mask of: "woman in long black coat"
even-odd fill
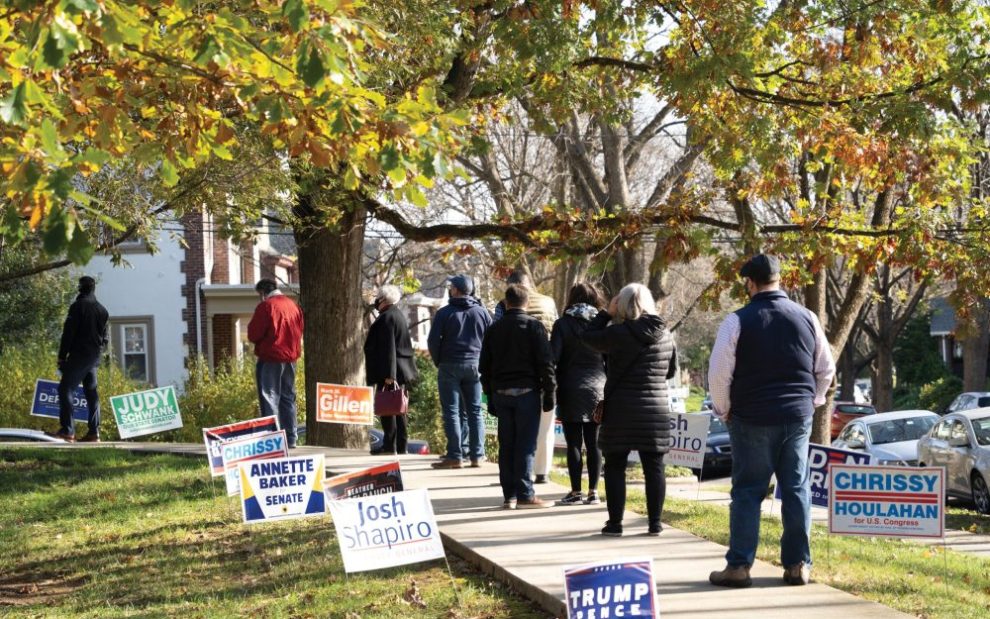
[[[417,376],[407,318],[396,305],[402,294],[397,286],[382,286],[374,302],[379,314],[369,329],[364,345],[367,383],[379,390],[396,383],[401,389],[416,380]],[[387,454],[406,453],[407,447],[406,415],[380,417],[384,438],[382,452]]]
[[[582,336],[583,341],[592,348],[605,354],[608,360],[607,377],[604,393],[605,401],[598,442],[604,457],[604,476],[609,518],[602,530],[604,536],[621,536],[626,492],[625,478],[628,455],[633,450],[638,451],[644,472],[650,535],[659,535],[665,492],[663,456],[670,448],[670,410],[667,381],[677,373],[676,351],[672,337],[662,318],[658,316],[653,298],[648,289],[640,284],[629,284],[613,299],[608,312],[600,312]]]
[[[602,395],[605,382],[605,367],[603,355],[582,342],[581,337],[605,303],[601,293],[590,283],[578,283],[570,289],[564,314],[554,323],[551,334],[551,346],[556,367],[557,403],[557,417],[561,421],[567,446],[567,462],[572,490],[559,503],[565,505],[600,503],[597,488],[601,469],[601,453],[598,448],[598,424],[592,421],[591,416]],[[587,496],[582,498],[581,492],[582,470],[582,447],[586,448],[589,489]]]

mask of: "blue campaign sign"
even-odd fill
[[[33,402],[30,414],[34,416],[59,419],[58,381],[42,379],[37,379],[35,387]],[[73,391],[73,420],[84,423],[88,421],[88,414],[87,403],[81,386],[77,386]]]
[[[811,443],[809,447],[808,465],[809,471],[809,480],[812,506],[829,507],[829,469],[832,464],[868,465],[872,464],[873,455],[863,452],[835,448]],[[781,497],[779,484],[775,491],[775,497],[778,501]]]
[[[601,562],[565,569],[565,595],[569,619],[610,619],[615,617],[632,618],[660,618],[656,601],[651,559]]]

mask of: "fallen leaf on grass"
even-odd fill
[[[403,599],[414,606],[421,608],[425,608],[428,606],[423,599],[415,580],[412,580],[408,589],[403,593]]]

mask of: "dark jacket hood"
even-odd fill
[[[468,309],[472,307],[480,305],[480,303],[474,297],[468,296],[462,297],[451,297],[449,300],[449,305],[453,306],[461,310]]]
[[[645,346],[660,341],[665,330],[665,322],[661,316],[645,314],[634,320],[626,322],[634,338]]]

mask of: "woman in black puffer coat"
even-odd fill
[[[640,284],[629,284],[612,300],[609,311],[599,313],[581,337],[589,347],[605,354],[608,360],[607,377],[604,393],[605,402],[598,443],[605,458],[604,473],[609,519],[601,533],[608,536],[621,536],[626,490],[625,476],[628,456],[631,450],[638,451],[644,472],[650,535],[659,535],[661,528],[661,516],[665,495],[665,483],[663,457],[670,447],[670,411],[667,382],[677,371],[676,348],[663,320],[657,314],[654,301],[648,289]]]
[[[581,342],[581,336],[605,304],[603,296],[591,283],[577,283],[570,290],[564,315],[554,323],[551,334],[551,344],[556,370],[557,417],[561,421],[567,446],[567,461],[572,491],[558,502],[563,505],[596,504],[600,502],[597,489],[601,467],[601,454],[598,448],[598,425],[591,420],[591,415],[602,396],[605,382],[605,366],[602,354]],[[589,480],[589,493],[581,499],[582,445],[587,451],[587,465]]]

